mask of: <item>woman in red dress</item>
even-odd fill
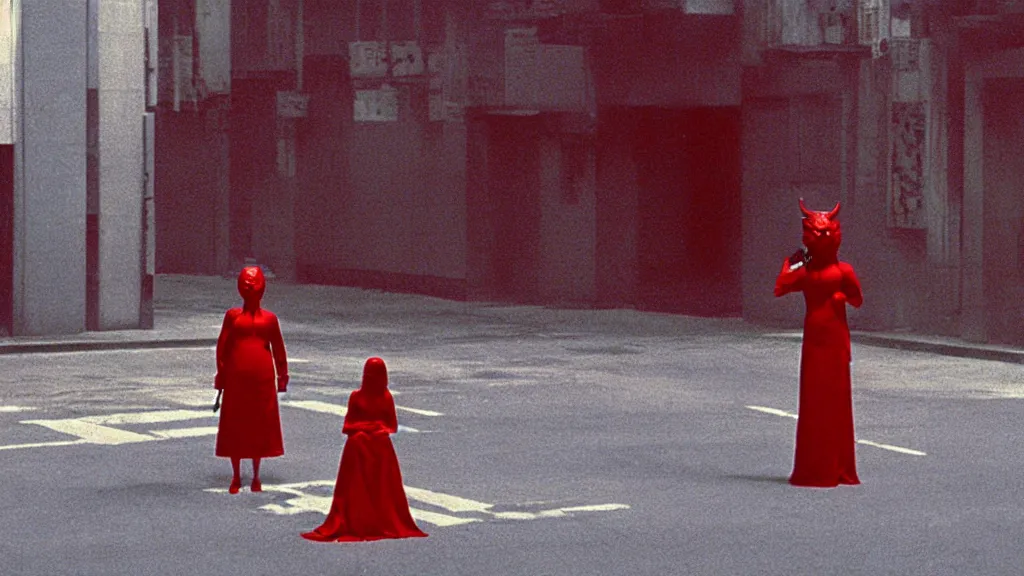
[[[233,470],[229,492],[235,494],[241,489],[240,460],[244,458],[252,459],[253,477],[251,489],[254,493],[262,490],[259,475],[261,458],[281,456],[284,452],[278,404],[276,393],[286,391],[288,380],[287,357],[278,319],[272,312],[260,308],[260,301],[265,290],[266,283],[260,267],[245,267],[238,277],[238,290],[245,304],[240,308],[232,308],[226,312],[216,349],[217,373],[214,387],[224,392],[216,444],[216,456],[230,458]]]
[[[330,511],[322,525],[310,532],[301,534],[304,538],[316,541],[357,541],[428,536],[415,525],[409,508],[397,457],[389,435],[396,432],[398,427],[394,401],[387,387],[388,380],[386,367],[382,359],[374,357],[366,360],[361,388],[351,393],[342,431],[348,437],[343,448]]]
[[[853,268],[847,263],[838,261],[841,232],[838,220],[839,203],[829,212],[808,211],[801,198],[800,207],[803,214],[803,242],[809,256],[808,260],[791,263],[787,258],[777,278],[774,292],[777,297],[792,292],[803,291],[806,308],[800,365],[799,402],[794,467],[789,480],[792,485],[815,487],[834,487],[840,484],[860,484],[856,469],[854,428],[850,371],[851,350],[846,303],[858,308],[863,302],[861,287]]]

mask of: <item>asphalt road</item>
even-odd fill
[[[1024,366],[861,346],[854,347],[853,383],[861,486],[826,490],[795,488],[785,483],[792,460],[797,369],[800,341],[791,334],[755,334],[730,324],[621,311],[573,312],[496,308],[467,315],[449,311],[379,325],[368,318],[339,319],[333,331],[283,320],[293,376],[282,410],[287,455],[264,463],[262,494],[227,495],[231,466],[213,456],[212,377],[213,351],[205,348],[0,356],[0,570],[1,574],[152,575],[161,574],[524,575],[1020,574],[1024,568],[1021,433]],[[429,538],[352,544],[315,544],[298,537],[323,519],[342,446],[339,413],[369,354],[387,360],[403,430],[394,438],[411,504]]]

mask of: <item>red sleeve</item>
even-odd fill
[[[396,409],[393,397],[389,391],[385,391],[385,395],[387,402],[387,413],[385,426],[389,434],[397,432],[398,427]]]
[[[774,291],[774,296],[779,297],[792,292],[803,290],[802,283],[807,273],[805,267],[801,267],[794,270],[789,269],[789,260],[784,258],[782,267],[776,279]]]
[[[230,330],[230,320],[232,317],[232,310],[228,310],[225,314],[222,324],[221,330],[217,341],[215,358],[216,356],[217,375],[215,379],[215,388],[220,389],[223,387],[223,382],[227,351],[227,342],[229,338]]]
[[[279,321],[276,315],[272,315],[270,326],[270,341],[276,370],[278,378],[288,375],[287,356]]]
[[[356,431],[356,425],[359,419],[359,415],[357,410],[359,390],[355,390],[350,394],[344,419],[342,431],[343,434],[350,434]]]
[[[855,307],[860,307],[863,302],[863,297],[860,283],[851,265],[844,262],[839,264],[842,272],[842,280],[841,289],[847,298],[847,302]]]

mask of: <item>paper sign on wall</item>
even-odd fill
[[[354,104],[354,121],[359,122],[394,122],[398,120],[398,105],[397,90],[386,85],[378,90],[356,90]]]
[[[355,77],[384,77],[387,72],[387,58],[385,44],[381,42],[366,41],[368,42],[349,42],[350,62],[350,76]]]

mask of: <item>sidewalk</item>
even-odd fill
[[[739,332],[752,335],[763,334],[800,339],[799,330],[781,333],[749,325],[738,319],[700,318],[622,310],[560,310],[538,307],[450,301],[424,296],[333,286],[288,284],[270,280],[263,305],[279,315],[293,337],[306,333],[324,337],[351,320],[386,322],[391,318],[402,322],[412,319],[459,322],[471,317],[553,327],[584,324],[591,329],[608,329],[611,334],[623,330],[644,331],[649,329],[664,334],[677,333]],[[154,298],[154,328],[150,330],[117,330],[44,337],[0,337],[0,354],[15,354],[153,348],[215,346],[224,311],[239,304],[234,279],[206,276],[158,275]],[[1024,349],[972,343],[952,338],[891,332],[853,332],[850,337],[856,344],[970,358],[1024,364]]]

